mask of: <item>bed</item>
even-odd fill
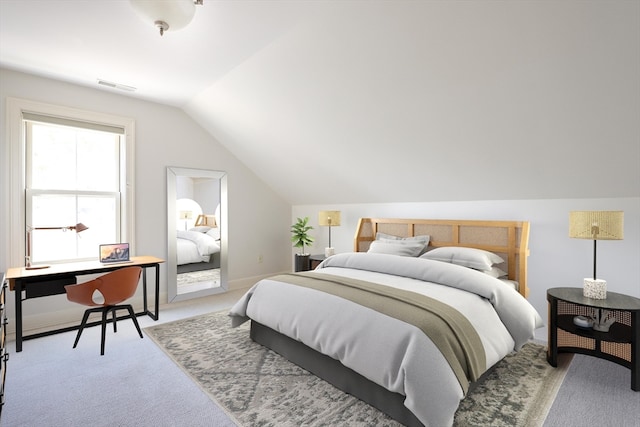
[[[177,255],[178,273],[190,272],[220,268],[220,239],[218,227],[202,226],[196,226],[188,230],[177,230]]]
[[[279,275],[262,280],[252,287],[231,309],[232,327],[251,319],[251,338],[343,390],[361,399],[408,426],[452,426],[456,409],[472,384],[507,354],[520,349],[543,323],[538,313],[527,300],[526,263],[528,253],[529,224],[525,222],[388,219],[361,218],[354,239],[354,252],[330,256],[313,271]]]

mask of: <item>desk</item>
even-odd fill
[[[35,338],[77,329],[78,326],[63,328],[44,332],[23,337],[22,324],[22,301],[27,299],[67,293],[63,286],[76,283],[76,276],[103,273],[113,271],[125,267],[138,266],[143,268],[142,276],[143,280],[143,298],[144,308],[142,312],[137,312],[136,316],[148,315],[154,320],[158,320],[159,312],[159,266],[164,260],[151,256],[140,256],[132,257],[130,262],[107,264],[103,264],[97,261],[55,264],[43,269],[28,270],[23,267],[11,268],[6,272],[6,279],[9,283],[9,289],[16,292],[15,299],[16,345],[16,352],[21,352],[23,340]],[[153,313],[148,309],[146,268],[155,268],[155,309]],[[89,325],[99,324],[99,322],[87,324]]]

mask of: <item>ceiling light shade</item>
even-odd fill
[[[156,26],[159,30],[161,36],[166,31],[174,31],[186,27],[191,21],[195,13],[195,4],[202,4],[202,0],[130,0],[131,5],[141,16],[145,21]]]

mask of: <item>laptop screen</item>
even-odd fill
[[[119,243],[115,244],[103,244],[99,246],[100,250],[99,255],[101,264],[102,263],[125,262],[129,261],[129,243]]]

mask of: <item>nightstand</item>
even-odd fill
[[[321,254],[316,254],[318,255],[311,255],[309,259],[309,262],[310,270],[314,270],[320,263],[326,259],[325,255]]]
[[[548,332],[548,348],[547,361],[556,368],[558,353],[579,353],[601,358],[617,363],[631,369],[631,389],[640,392],[640,299],[622,294],[607,292],[607,299],[595,299],[584,297],[582,288],[553,288],[547,290],[548,312],[549,317]],[[595,310],[607,310],[615,317],[616,321],[610,328],[608,332],[601,332],[588,328],[577,327],[572,320],[577,316],[591,316]]]

